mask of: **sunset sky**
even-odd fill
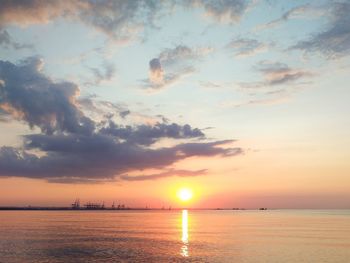
[[[207,0],[179,1],[5,1],[0,4],[0,206],[15,205],[70,205],[77,197],[84,201],[124,203],[133,207],[191,206],[196,207],[350,208],[350,1]],[[192,190],[193,198],[184,204],[177,198],[177,191],[184,187]]]

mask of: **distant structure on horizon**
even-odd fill
[[[80,209],[80,200],[78,199],[76,199],[74,203],[73,202],[71,206],[72,208],[73,209]]]
[[[99,203],[87,202],[82,208],[80,204],[80,199],[76,199],[71,205],[71,209],[76,210],[101,210],[105,209],[114,210],[123,210],[130,209],[123,204],[119,204],[116,206],[114,201],[112,205],[110,208],[108,208],[106,207],[104,201],[103,203]]]
[[[84,205],[85,209],[105,209],[104,201],[102,204],[97,203],[93,203],[89,202]]]

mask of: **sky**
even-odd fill
[[[174,207],[187,206],[200,208],[231,207],[308,208],[350,208],[350,88],[350,1],[211,0],[145,1],[81,1],[5,1],[0,4],[0,206],[69,206],[77,197],[83,202],[122,203],[132,207]],[[186,204],[179,202],[176,192],[183,187],[191,189],[194,197]]]

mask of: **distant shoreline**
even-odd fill
[[[31,207],[0,207],[0,211],[169,211],[190,210],[212,210],[219,211],[223,210],[236,211],[242,210],[240,211],[249,210],[267,210],[267,208],[246,209],[244,208],[173,208],[169,209],[161,208],[125,208],[121,209],[115,208],[81,208],[77,209],[69,207],[33,207],[29,206]]]
[[[184,208],[173,208],[169,209],[163,208],[136,208],[138,207],[131,208],[125,208],[121,209],[108,207],[106,208],[82,208],[76,209],[69,207],[36,207],[32,206],[28,207],[6,207],[2,206],[4,207],[0,207],[0,212],[3,211],[117,211],[175,211],[187,210],[196,211],[265,211],[288,210],[350,210],[350,208]]]

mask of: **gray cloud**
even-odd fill
[[[123,119],[132,112],[129,110],[124,110],[119,112],[119,116],[123,118]]]
[[[101,100],[98,99],[98,96],[94,95],[90,95],[86,96],[77,98],[77,104],[78,102],[80,108],[84,113],[86,115],[97,117],[94,119],[98,119],[101,120],[101,116],[102,116],[107,119],[110,119],[116,116],[118,116],[124,119],[129,115],[131,114],[131,112],[125,104],[121,103],[114,103],[109,101]]]
[[[111,121],[110,120],[107,127],[104,127],[99,131],[103,134],[113,135],[114,137],[134,143],[142,145],[150,145],[154,143],[161,138],[171,138],[175,139],[188,138],[204,138],[204,133],[197,128],[193,128],[187,124],[182,126],[175,123],[170,124],[162,123],[157,123],[154,125],[139,125],[134,127],[130,126],[120,126]]]
[[[188,60],[195,59],[201,56],[202,55],[200,51],[198,50],[194,50],[184,45],[179,45],[174,48],[168,48],[163,50],[159,55],[159,61],[161,61],[163,65],[169,66]]]
[[[183,63],[189,63],[198,60],[202,58],[211,52],[212,52],[212,48],[208,47],[201,47],[191,48],[185,45],[178,45],[173,48],[167,48],[161,51],[158,57],[162,65],[170,67],[172,66],[176,66]]]
[[[233,22],[238,21],[248,7],[248,1],[240,0],[206,0],[178,1],[174,0],[170,1],[141,0],[135,1],[113,0],[102,0],[98,1],[90,0],[81,0],[71,1],[67,0],[55,1],[46,1],[34,0],[20,1],[2,0],[0,7],[0,27],[13,24],[18,25],[44,24],[56,19],[61,18],[72,20],[79,21],[102,32],[114,40],[124,43],[138,37],[144,26],[155,27],[155,19],[165,12],[171,12],[173,5],[185,6],[191,8],[201,6],[207,14],[212,17],[217,21],[222,22]]]
[[[242,153],[241,148],[233,148],[225,149],[219,146],[227,141],[222,141],[207,143],[186,143],[177,145],[173,147],[167,147],[155,149],[146,148],[133,144],[125,142],[121,143],[111,136],[96,134],[89,136],[73,134],[67,135],[50,135],[38,134],[27,136],[26,139],[25,150],[18,149],[11,147],[0,147],[0,176],[7,176],[49,179],[49,180],[73,178],[74,179],[78,178],[82,181],[101,180],[112,180],[123,174],[132,171],[148,169],[164,169],[178,161],[190,157],[197,156],[234,156]],[[39,149],[45,152],[45,155],[40,156],[29,153],[27,149]]]
[[[267,85],[271,86],[285,84],[292,82],[294,82],[302,78],[311,76],[312,74],[310,72],[299,69],[291,68],[287,65],[282,63],[273,63],[262,61],[256,66],[257,70],[261,72],[263,75],[265,80],[264,84]]]
[[[190,75],[195,72],[195,69],[191,66],[190,66],[180,69],[173,73],[168,73],[163,75],[161,80],[159,81],[154,81],[154,79],[146,79],[142,80],[143,87],[147,89],[156,90],[160,90],[170,86],[178,82],[188,75]]]
[[[187,46],[183,45],[179,45],[172,48],[167,48],[161,51],[157,57],[150,60],[149,65],[149,79],[143,80],[143,86],[149,89],[158,90],[169,86],[175,83],[180,80],[184,77],[191,74],[195,71],[194,63],[212,51],[212,49],[207,47],[203,48],[191,48]]]
[[[206,14],[212,17],[216,20],[222,22],[237,22],[247,9],[249,1],[243,0],[192,0],[190,1],[185,1],[185,4],[189,6],[199,6],[203,8],[206,12]]]
[[[0,78],[2,82],[0,85],[0,108],[9,114],[20,120],[26,121],[31,127],[36,126],[40,127],[43,132],[50,134],[55,131],[68,132],[92,133],[95,124],[79,110],[75,103],[75,98],[79,90],[75,84],[70,82],[62,82],[58,83],[54,82],[43,74],[41,70],[43,63],[39,58],[32,57],[23,61],[17,66],[9,62],[0,61]]]
[[[116,72],[115,65],[111,63],[106,62],[102,64],[102,67],[98,68],[88,68],[92,71],[94,78],[94,80],[86,83],[84,84],[91,85],[98,85],[105,81],[109,81],[114,77]]]
[[[163,70],[159,59],[157,58],[153,58],[149,63],[150,77],[150,81],[155,84],[160,84],[162,83],[164,79],[163,78]]]
[[[0,29],[0,45],[6,48],[12,48],[17,50],[22,49],[32,49],[33,47],[32,45],[26,44],[21,44],[13,40],[7,30],[1,30],[1,26]]]
[[[313,74],[309,71],[301,69],[289,67],[287,64],[276,62],[261,61],[253,68],[262,74],[263,80],[255,82],[243,82],[239,83],[239,86],[244,89],[255,89],[259,90],[260,88],[263,92],[267,92],[262,88],[269,88],[278,87],[281,85],[295,84],[299,81],[305,78],[313,76]]]
[[[325,7],[329,12],[330,20],[328,25],[326,29],[321,32],[314,35],[308,40],[302,41],[291,47],[291,49],[299,49],[303,50],[307,52],[319,52],[332,59],[348,55],[350,50],[350,15],[349,17],[350,9],[350,2],[335,2],[330,4],[330,6]]]
[[[250,105],[258,105],[277,104],[289,100],[293,94],[310,83],[304,80],[315,75],[311,72],[303,69],[290,67],[286,64],[278,62],[261,61],[254,66],[255,70],[259,72],[262,76],[261,80],[249,82],[242,82],[235,84],[238,86],[239,90],[245,92],[249,97],[243,101],[226,101],[221,103],[220,106],[225,107],[238,107]],[[223,85],[207,83],[206,85],[210,87],[216,85],[213,87],[222,87]],[[233,87],[232,83],[231,85],[225,85]]]
[[[265,24],[259,25],[258,24],[257,29],[266,29],[275,27],[289,20],[289,19],[301,17],[299,18],[305,18],[306,16],[310,17],[311,16],[319,16],[322,10],[321,8],[313,6],[306,4],[307,5],[303,5],[292,8],[286,12],[280,17]]]
[[[245,106],[256,105],[269,105],[278,104],[286,101],[291,98],[290,97],[290,93],[289,95],[284,89],[283,92],[279,94],[265,94],[267,93],[263,94],[268,96],[264,96],[266,97],[252,99],[241,102],[235,102],[229,101],[223,102],[219,105],[224,108],[236,108]]]
[[[235,56],[239,57],[246,56],[254,55],[255,54],[263,51],[267,49],[267,45],[255,39],[243,38],[237,38],[228,43],[227,48],[234,51],[235,52]]]
[[[175,176],[182,177],[192,177],[205,175],[207,173],[207,169],[203,169],[194,171],[184,170],[180,170],[170,169],[170,170],[160,173],[156,174],[142,175],[132,176],[126,175],[122,175],[121,174],[120,179],[128,181],[135,181],[154,180],[160,179],[162,178]]]
[[[79,20],[89,26],[91,26],[116,40],[123,41],[128,41],[137,34],[140,28],[146,23],[152,25],[154,16],[161,8],[162,3],[159,1],[149,1],[143,0],[139,1],[107,0],[97,1],[91,0],[85,1],[81,0],[73,1],[64,0],[60,1],[42,1],[38,0],[20,1],[11,1],[5,0],[1,2],[0,11],[0,26],[12,24],[23,25],[47,23],[52,20],[62,17],[68,19]]]
[[[84,182],[88,183],[103,182],[114,180],[127,173],[149,169],[169,170],[169,166],[188,157],[234,156],[242,153],[242,149],[223,146],[234,142],[233,141],[195,142],[183,142],[170,147],[149,147],[162,138],[167,138],[187,140],[192,139],[204,139],[205,135],[202,131],[189,125],[158,123],[154,125],[144,125],[124,126],[118,125],[110,119],[99,122],[93,121],[82,112],[77,97],[79,90],[75,84],[70,82],[55,82],[41,72],[42,61],[36,58],[29,58],[16,65],[9,62],[0,61],[0,113],[28,123],[32,127],[40,127],[42,132],[23,136],[23,147],[17,148],[4,146],[0,148],[0,176],[10,176],[45,179],[51,182]]]

